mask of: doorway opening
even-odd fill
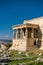
[[[34,46],[38,45],[36,44],[36,40],[34,40]]]

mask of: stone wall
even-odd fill
[[[34,44],[34,38],[28,38],[27,41],[27,50],[29,50],[33,48]]]
[[[26,51],[26,39],[13,39],[13,43],[11,47],[13,50],[24,51]]]

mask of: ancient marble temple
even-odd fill
[[[43,17],[38,17],[40,18],[36,18],[29,20],[24,20],[23,24],[13,26],[13,32],[12,45],[10,48],[10,50],[14,50],[23,51],[27,51],[31,49],[38,49],[43,50]]]

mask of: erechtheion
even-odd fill
[[[43,50],[43,17],[38,17],[40,18],[36,18],[29,20],[24,20],[23,24],[13,26],[13,33],[12,46],[11,45],[10,50],[14,50],[23,51],[27,51],[31,49],[38,49]]]

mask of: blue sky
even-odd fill
[[[38,17],[43,16],[43,0],[0,0],[0,39],[11,39],[12,37],[12,25],[20,24],[23,23],[23,20],[27,20]]]

